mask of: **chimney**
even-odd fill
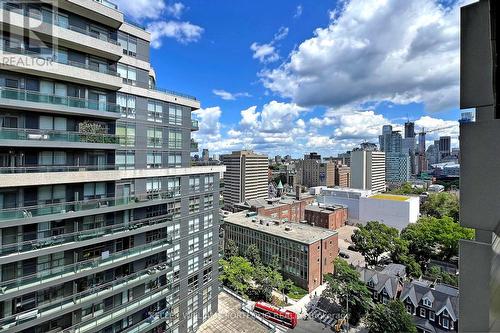
[[[300,196],[301,190],[299,185],[297,185],[295,189],[295,198],[296,200],[300,200]]]

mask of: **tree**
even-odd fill
[[[391,191],[389,191],[393,194],[403,195],[418,194],[422,194],[424,191],[424,189],[418,188],[414,188],[411,183],[406,182],[400,187]]]
[[[245,254],[245,258],[249,260],[254,267],[260,265],[261,263],[260,253],[259,248],[254,244],[252,244],[248,246],[246,251]]]
[[[242,295],[245,295],[250,285],[252,278],[254,274],[254,269],[249,261],[245,258],[236,256],[231,256],[228,260],[224,259],[220,259],[219,263],[222,268],[222,271],[218,279],[225,285],[236,292]]]
[[[417,332],[412,316],[407,312],[403,304],[400,300],[394,300],[386,304],[377,304],[367,317],[367,323],[370,333],[398,333],[400,332],[413,333]]]
[[[269,266],[259,265],[255,270],[253,275],[254,281],[257,285],[258,295],[260,299],[263,299],[268,302],[272,300],[272,291],[276,289],[279,290],[284,290],[285,282],[282,276],[278,271],[273,269]]]
[[[398,237],[398,230],[394,228],[385,225],[376,221],[370,221],[364,226],[360,226],[351,237],[357,251],[363,255],[368,264],[375,265],[378,263],[378,259],[381,254],[388,251],[393,251],[394,243],[394,239]]]
[[[428,216],[437,218],[450,217],[457,222],[459,221],[459,202],[458,198],[455,194],[447,192],[438,193],[430,194],[426,201],[422,204],[421,209],[422,214]]]
[[[405,265],[406,267],[407,274],[413,277],[418,278],[422,275],[422,270],[420,266],[416,260],[414,256],[409,254],[409,242],[406,240],[399,237],[394,238],[394,246],[390,256],[393,262],[396,263]]]
[[[224,254],[224,258],[227,259],[231,258],[239,255],[239,249],[237,245],[234,240],[230,239],[225,242]]]
[[[343,259],[336,258],[334,262],[334,273],[325,275],[327,286],[322,295],[334,302],[338,302],[345,308],[349,307],[349,322],[353,325],[357,325],[360,320],[368,311],[372,306],[371,294],[364,283],[360,279],[359,273]]]
[[[474,239],[474,230],[462,227],[450,217],[439,218],[429,217],[420,218],[417,223],[408,225],[401,233],[401,237],[409,243],[409,253],[415,256],[416,260],[422,265],[426,263],[430,258],[435,257],[441,260],[449,261],[451,257],[458,255],[458,247],[460,239]]]

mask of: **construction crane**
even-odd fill
[[[424,134],[424,135],[428,133],[436,132],[448,129],[453,128],[459,125],[458,122],[456,125],[452,125],[444,127],[436,128],[429,130],[426,131],[423,127],[419,133],[420,134]]]

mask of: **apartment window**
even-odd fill
[[[210,287],[208,287],[203,290],[202,302],[205,303],[210,302],[212,299],[212,291]]]
[[[200,177],[198,176],[191,176],[189,179],[189,188],[191,192],[198,192],[200,189]]]
[[[200,198],[198,197],[193,197],[189,199],[189,213],[199,212],[200,206]]]
[[[173,240],[180,238],[180,226],[179,224],[175,224],[175,225],[167,227],[167,234],[171,235]]]
[[[128,169],[134,169],[135,167],[135,152],[133,151],[117,151],[116,153],[116,157],[115,162],[119,170]]]
[[[136,97],[132,95],[123,94],[121,93],[117,93],[117,102],[116,102],[120,110],[121,116],[125,118],[135,119],[136,111]]]
[[[148,111],[147,120],[155,122],[162,123],[163,119],[163,107],[161,102],[157,101],[148,101]]]
[[[210,268],[205,269],[203,273],[203,284],[205,284],[212,280],[212,267],[208,267]]]
[[[442,318],[442,326],[447,329],[449,329],[449,319],[445,318]]]
[[[182,165],[182,154],[180,153],[170,153],[168,156],[168,167],[175,168],[180,168]]]
[[[210,232],[206,234],[204,234],[204,242],[203,246],[206,247],[207,247],[213,244],[213,234],[214,233]]]
[[[204,253],[204,263],[203,261],[204,266],[205,266],[212,263],[213,261],[213,251],[211,249],[205,252]]]
[[[190,234],[195,232],[199,231],[199,218],[197,217],[189,220],[188,223],[189,229],[188,229]]]
[[[188,314],[187,328],[187,332],[189,333],[193,333],[197,331],[198,327],[198,317],[196,313],[192,313]]]
[[[135,135],[136,129],[134,124],[122,123],[118,123],[116,129],[116,133],[119,138],[119,142],[121,146],[132,147],[135,145]]]
[[[198,288],[198,275],[194,275],[188,279],[188,293],[190,293],[196,291]]]
[[[173,215],[173,217],[180,217],[181,215],[181,204],[180,199],[179,201],[171,202],[167,204],[168,206],[168,213],[174,214]]]
[[[419,313],[419,315],[423,318],[425,318],[426,314],[426,312],[425,308],[420,308]]]
[[[213,208],[213,195],[212,194],[204,196],[204,210]]]
[[[199,249],[199,237],[196,236],[188,241],[188,254],[192,254],[198,251]]]
[[[423,299],[423,302],[424,306],[428,307],[432,307],[432,300],[431,302],[428,298],[424,298],[426,299]]]
[[[431,321],[435,321],[435,313],[433,311],[429,311],[429,320]]]
[[[177,178],[168,178],[167,181],[167,187],[168,195],[172,197],[176,197],[181,195],[180,188],[180,177],[175,177]]]
[[[204,227],[205,229],[209,228],[213,226],[213,214],[208,214],[204,216]]]
[[[146,189],[147,193],[161,192],[161,182],[160,178],[150,178],[146,180]]]
[[[175,246],[168,249],[167,250],[167,257],[171,258],[173,260],[178,260],[180,257],[180,246],[179,244],[175,245]]]
[[[86,200],[91,199],[95,199],[104,198],[106,195],[106,185],[103,181],[98,183],[85,183],[84,186],[84,199]]]
[[[168,148],[171,149],[182,149],[182,133],[178,131],[169,130],[168,141]]]
[[[136,57],[137,53],[137,38],[135,37],[122,32],[118,32],[118,42],[121,46],[123,51],[123,54],[129,56]]]
[[[162,129],[160,128],[148,128],[147,131],[147,145],[148,147],[161,148],[162,146]]]
[[[169,121],[168,119],[169,124],[174,125],[182,125],[182,111],[183,107],[173,104],[169,104],[169,112],[168,110],[169,117]]]
[[[188,260],[188,274],[191,274],[198,270],[198,257],[195,257]]]
[[[205,190],[212,190],[214,185],[214,176],[212,175],[208,176],[205,176],[204,179],[204,184]]]
[[[161,168],[162,164],[162,156],[161,152],[148,152],[147,155],[147,168]]]
[[[123,81],[124,84],[135,85],[136,85],[137,79],[137,69],[134,67],[122,64],[118,64],[117,69],[117,71],[120,77],[122,77]]]

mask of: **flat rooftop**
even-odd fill
[[[382,194],[379,194],[371,196],[368,198],[374,199],[385,200],[402,201],[406,201],[410,199],[410,197],[408,196],[396,195]]]
[[[322,206],[314,205],[310,205],[305,207],[305,209],[311,211],[327,213],[332,213],[337,210],[339,209],[346,208],[346,206],[342,205],[334,205]]]
[[[297,223],[292,223],[288,222],[279,224],[275,223],[276,219],[259,216],[246,217],[246,211],[230,214],[224,218],[224,223],[236,225],[272,235],[305,244],[311,244],[339,233],[338,232],[318,227],[314,227],[307,224]]]

